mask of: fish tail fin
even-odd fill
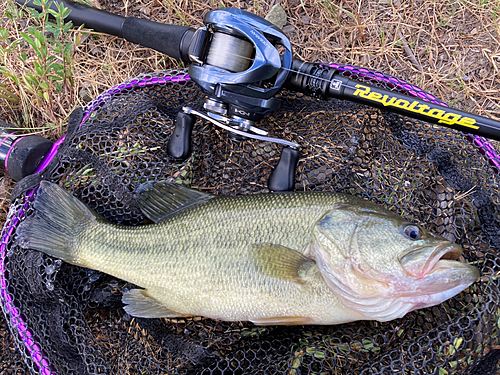
[[[20,224],[16,232],[19,245],[24,248],[35,249],[75,265],[86,266],[78,252],[78,242],[82,240],[82,235],[88,228],[91,223],[96,220],[96,215],[74,196],[56,184],[45,181],[42,181],[34,202],[35,212]]]

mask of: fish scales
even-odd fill
[[[358,201],[351,196],[320,193],[310,193],[254,195],[250,197],[222,197],[209,200],[206,204],[180,213],[159,224],[137,227],[122,227],[99,221],[81,235],[77,250],[84,264],[147,289],[149,295],[159,300],[169,301],[168,308],[179,313],[187,312],[216,318],[224,316],[226,320],[247,320],[266,310],[266,316],[302,316],[325,315],[325,310],[334,310],[335,295],[324,283],[319,272],[311,272],[308,279],[315,286],[299,284],[291,280],[269,277],[258,269],[254,259],[260,245],[274,244],[303,252],[311,240],[311,224],[319,220],[326,210],[341,202]]]
[[[354,196],[329,192],[303,192],[264,194],[229,197],[216,197],[175,185],[163,183],[146,183],[136,189],[137,201],[143,210],[156,224],[134,227],[118,226],[105,221],[58,185],[42,182],[34,202],[35,212],[21,223],[17,231],[19,244],[23,247],[39,250],[73,264],[102,271],[143,288],[129,290],[123,295],[124,310],[134,316],[151,318],[158,317],[200,316],[229,321],[249,321],[263,325],[286,324],[333,324],[370,319],[385,321],[401,317],[412,310],[438,304],[460,292],[477,279],[479,272],[475,267],[457,261],[462,251],[461,247],[375,204]]]

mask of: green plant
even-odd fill
[[[343,13],[350,17],[355,25],[359,25],[359,18],[352,12],[346,9],[345,9],[329,0],[327,0],[320,3],[325,10],[335,19],[339,26],[340,27],[342,26],[342,22],[341,15]]]
[[[0,86],[0,98],[4,100],[7,106],[11,106],[13,110],[18,109],[22,112],[22,119],[17,120],[29,127],[35,127],[38,119],[45,124],[60,127],[62,122],[71,108],[68,104],[74,101],[74,93],[72,87],[74,83],[73,73],[74,69],[73,59],[74,47],[81,39],[80,34],[70,32],[73,26],[71,22],[64,21],[70,12],[62,3],[57,4],[57,10],[51,9],[51,0],[34,0],[34,4],[43,8],[40,12],[34,9],[19,9],[10,1],[4,14],[9,21],[7,26],[0,29],[0,74],[7,78],[5,83]],[[19,22],[24,19],[28,21],[26,27],[21,27]]]

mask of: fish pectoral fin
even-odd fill
[[[315,266],[314,261],[295,250],[280,245],[272,244],[261,244],[255,246],[254,257],[259,267],[267,276],[289,280],[302,284],[305,284],[306,280],[304,276],[311,266]]]
[[[265,317],[251,320],[251,322],[257,325],[306,325],[310,323],[311,319],[310,317],[296,316],[279,316],[275,317]]]
[[[135,191],[135,198],[140,208],[147,217],[157,223],[166,219],[173,214],[190,207],[202,204],[215,196],[185,187],[177,184],[164,181],[147,182],[137,187]]]
[[[133,289],[124,293],[121,301],[125,304],[124,309],[130,316],[145,318],[175,318],[185,316],[185,315],[169,310],[161,303],[148,295],[146,290],[138,289]]]

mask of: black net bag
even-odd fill
[[[199,120],[194,127],[192,156],[181,163],[168,156],[166,148],[178,112],[185,104],[198,109],[205,96],[183,71],[169,71],[136,77],[107,91],[82,110],[76,110],[70,118],[66,137],[55,144],[38,172],[20,181],[12,194],[13,202],[1,236],[0,291],[4,318],[0,321],[2,374],[277,374],[486,374],[496,369],[499,322],[498,253],[500,246],[498,212],[498,155],[487,140],[351,103],[334,100],[323,101],[291,92],[282,92],[281,110],[259,123],[273,136],[302,144],[294,190],[327,190],[356,195],[385,207],[463,246],[463,261],[473,264],[482,272],[479,280],[460,294],[435,307],[414,311],[399,319],[388,322],[364,321],[334,326],[256,326],[247,322],[222,322],[198,317],[178,319],[145,319],[129,317],[122,308],[121,295],[131,285],[99,272],[70,265],[36,251],[22,249],[16,241],[16,227],[35,210],[32,204],[41,179],[56,182],[107,219],[121,225],[141,225],[146,220],[133,198],[134,188],[147,181],[167,180],[220,195],[253,194],[267,191],[267,181],[280,156],[281,146],[254,140],[233,141],[227,133]],[[403,81],[367,70],[335,65],[345,75],[400,92],[409,93],[433,102],[438,99]]]

